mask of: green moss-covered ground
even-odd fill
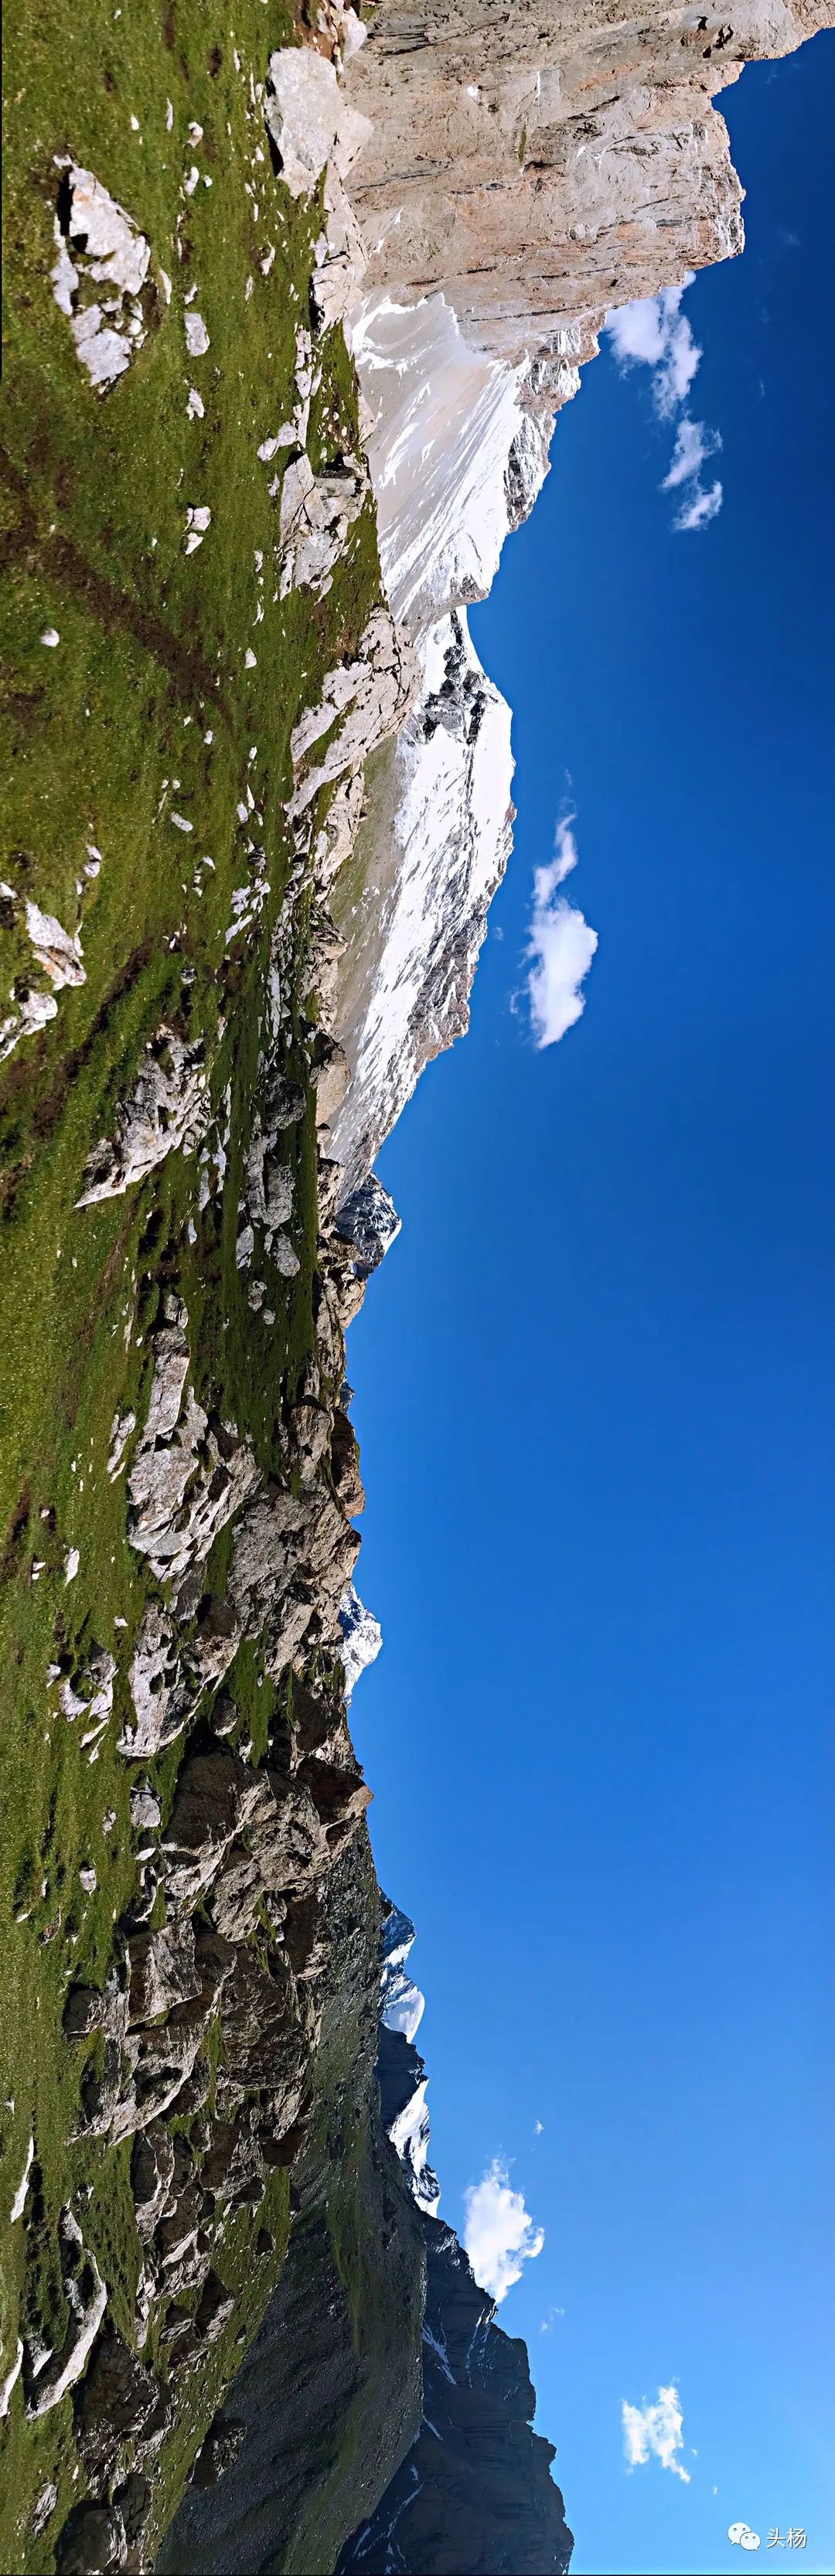
[[[63,2305],[55,2221],[70,2193],[91,2184],[86,2225],[124,2328],[137,2260],[125,2152],[72,2143],[81,2067],[60,2028],[68,1981],[104,1981],[116,1920],[131,1895],[127,1768],[114,1747],[129,1706],[126,1675],[145,1594],[141,1565],[125,1543],[125,1478],[106,1474],[112,1422],[147,1399],[147,1335],[172,1280],[187,1302],[197,1378],[269,1463],[279,1411],[310,1348],[316,1212],[313,1114],[286,1138],[296,1160],[297,1279],[271,1281],[272,1326],[250,1313],[235,1267],[238,1186],[271,929],[288,875],[281,806],[290,784],[289,734],[337,655],[351,648],[380,589],[373,518],[358,520],[326,601],[276,597],[277,502],[255,450],[292,412],[296,327],[309,319],[308,278],[321,209],[292,199],[272,172],[258,96],[270,50],[300,34],[283,0],[236,0],[234,22],[210,0],[168,0],[115,10],[103,0],[25,0],[6,30],[4,438],[0,486],[5,564],[1,618],[5,798],[0,859],[0,1021],[32,957],[22,927],[24,897],[81,937],[86,981],[59,991],[57,1017],[0,1065],[0,1664],[2,1687],[0,1896],[3,2003],[0,2043],[0,2377],[14,2354],[19,2320],[59,2332]],[[97,1207],[76,1208],[86,1158],[128,1092],[144,1044],[162,1022],[207,1043],[215,1108],[231,1084],[231,1136],[222,1217],[197,1215],[194,1158],[175,1152],[142,1187]],[[151,241],[148,336],[126,375],[101,397],[84,374],[49,282],[60,155],[90,168]],[[25,2422],[19,2383],[1,2437],[0,2566],[48,2569],[53,2545],[30,2534],[32,2498],[56,2475],[65,2507],[79,2493],[68,2400],[34,2428]],[[168,2509],[269,2281],[246,2264],[247,2212],[223,2247],[242,2302],[198,2393],[159,2466]],[[91,1750],[59,1712],[48,1669],[76,1665],[95,1642],[117,1655],[114,1722]],[[355,389],[341,333],[329,334],[307,443],[315,466],[356,438]],[[252,789],[271,892],[256,927],[227,941],[233,891],[248,882],[239,807]],[[33,2131],[38,2165],[26,2228],[8,2217]],[[186,357],[184,303],[194,285],[211,344],[203,358]],[[187,506],[213,514],[200,551],[183,553]],[[286,2228],[286,2181],[273,2178],[276,2264]],[[203,419],[187,417],[190,385],[204,400]],[[93,1867],[97,1888],[85,1895],[78,1873]]]

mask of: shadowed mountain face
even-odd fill
[[[161,2576],[254,2576],[280,2568],[286,2576],[330,2576],[347,2528],[372,2507],[412,2439],[420,2413],[420,2342],[425,2270],[421,2225],[402,2165],[380,2126],[376,2080],[380,1900],[367,1836],[362,1833],[340,1858],[324,1899],[333,1971],[319,2049],[313,2067],[309,2135],[294,2167],[289,2250],[274,2295],[229,2394],[229,2416],[221,2418],[164,2543],[157,2564]]]
[[[436,2576],[562,2576],[569,2566],[574,2539],[566,2524],[562,2496],[549,2474],[554,2448],[530,2429],[536,2403],[525,2343],[506,2335],[497,2324],[494,2301],[478,2284],[454,2232],[424,2212],[422,2222],[427,2255],[427,2291],[423,2338],[423,2410],[417,2437],[372,2516],[357,2529],[338,2562],[339,2576]],[[392,2128],[406,2096],[422,2087],[423,2065],[416,2051],[400,2033],[384,2030],[379,2067],[383,2126]]]

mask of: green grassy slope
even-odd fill
[[[146,1410],[148,1332],[173,1281],[186,1299],[199,1387],[252,1438],[260,1464],[269,1468],[278,1418],[311,1346],[316,1217],[313,1111],[286,1139],[296,1162],[296,1279],[270,1281],[272,1325],[251,1314],[235,1265],[237,1195],[270,938],[289,868],[282,821],[292,727],[336,657],[351,648],[380,589],[373,517],[358,520],[327,599],[276,598],[277,503],[255,450],[292,412],[295,329],[304,321],[319,206],[295,203],[272,173],[257,92],[270,50],[298,34],[282,0],[239,0],[233,20],[207,0],[162,0],[140,9],[26,0],[6,42],[4,443],[0,487],[6,567],[1,612],[6,793],[0,861],[0,1020],[32,956],[21,928],[25,897],[80,936],[86,981],[57,992],[57,1017],[0,1065],[0,1667],[3,1682],[0,1865],[3,2002],[0,2068],[0,2378],[14,2355],[19,2320],[56,2338],[63,2321],[55,2220],[69,2194],[90,2187],[86,2228],[125,2332],[139,2257],[128,2184],[129,2150],[71,2144],[82,2064],[61,2035],[67,1981],[104,1982],[115,1920],[130,1896],[129,1769],[114,1748],[129,1702],[126,1675],[146,1591],[140,1562],[125,1543],[125,1478],[106,1474],[113,1418]],[[141,1186],[99,1206],[76,1208],[86,1157],[128,1092],[144,1046],[161,1022],[207,1044],[214,1107],[230,1087],[231,1131],[222,1220],[197,1213],[195,1159],[176,1152]],[[90,167],[151,241],[147,339],[126,374],[102,397],[89,385],[50,287],[59,155]],[[52,2542],[31,2536],[31,2504],[47,2478],[58,2477],[64,2511],[80,2492],[68,2401],[31,2427],[17,2385],[3,2437],[0,2566],[49,2568]],[[248,2213],[238,2215],[220,2264],[247,2291],[199,2392],[199,2421],[180,2423],[159,2471],[165,2510],[271,2283],[246,2264]],[[117,1654],[115,1722],[91,1750],[60,1713],[48,1669],[72,1670],[96,1644]],[[353,379],[341,334],[328,334],[307,445],[317,467],[357,436]],[[255,795],[271,890],[256,926],[229,940],[232,892],[248,882],[238,805]],[[27,2228],[8,2219],[33,2130],[38,2163]],[[184,301],[195,284],[211,347],[202,358],[186,357]],[[186,508],[208,505],[212,522],[199,552],[184,555]],[[286,2176],[270,2182],[277,2264],[286,2227]],[[256,1679],[252,1649],[242,1649],[235,1678],[244,1696]],[[181,1746],[158,1766],[167,1804]],[[187,416],[189,386],[201,391],[203,419]]]

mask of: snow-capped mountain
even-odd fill
[[[383,2126],[404,2168],[407,2184],[421,2211],[434,2218],[440,2199],[440,2187],[429,2162],[430,2125],[426,2099],[428,2081],[424,2063],[412,2043],[424,2011],[424,1996],[405,1973],[405,1964],[416,1936],[413,1923],[384,1899],[378,2071]]]
[[[469,997],[489,906],[509,858],[512,836],[510,709],[480,664],[467,624],[466,603],[487,595],[507,533],[529,513],[544,478],[555,403],[570,398],[580,382],[567,331],[548,362],[508,364],[468,346],[451,306],[438,293],[411,306],[376,297],[361,304],[350,333],[364,401],[364,428],[377,510],[381,565],[392,609],[416,641],[420,692],[400,735],[378,755],[367,777],[367,815],[358,837],[363,886],[342,926],[349,935],[341,982],[340,1033],[353,1075],[333,1130],[333,1150],[344,1165],[349,1189],[362,1180],[428,1062],[467,1028]]]
[[[350,1583],[340,1603],[338,1616],[342,1639],[340,1653],[345,1675],[346,1699],[350,1699],[360,1675],[376,1658],[382,1646],[382,1634],[379,1623],[363,1603],[354,1585]]]
[[[754,58],[789,52],[831,16],[831,0],[743,0],[731,23],[706,19],[681,0],[644,22],[614,21],[602,5],[516,0],[513,11],[487,0],[439,0],[428,18],[378,0],[344,70],[345,108],[366,122],[344,171],[358,254],[346,314],[363,397],[362,423],[376,504],[382,569],[392,607],[417,644],[421,688],[402,733],[371,762],[347,914],[338,1028],[353,1075],[332,1135],[352,1188],[363,1178],[427,1062],[468,1026],[468,1001],[490,902],[510,856],[510,710],[481,668],[467,628],[466,604],[489,592],[506,534],[530,512],[546,471],[555,414],[579,387],[579,366],[595,354],[606,309],[646,296],[742,249],[741,192],[724,123],[711,101]]]

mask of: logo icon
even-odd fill
[[[728,2537],[731,2542],[739,2545],[746,2551],[757,2551],[761,2544],[759,2535],[745,2521],[736,2521],[728,2527]]]

